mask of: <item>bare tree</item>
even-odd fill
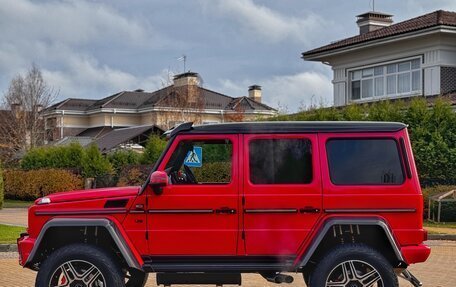
[[[13,155],[19,151],[25,151],[30,148],[43,144],[45,135],[43,119],[40,114],[41,110],[48,107],[57,97],[58,93],[48,86],[44,80],[40,69],[34,63],[24,76],[19,74],[11,80],[8,90],[4,96],[2,104],[3,108],[0,127],[0,138],[3,154],[9,156]]]
[[[160,102],[160,106],[164,107],[166,110],[161,113],[162,117],[161,121],[165,126],[165,128],[170,128],[177,123],[187,122],[202,123],[202,114],[205,104],[205,100],[201,90],[202,80],[198,75],[197,82],[179,86],[173,85],[164,98]]]

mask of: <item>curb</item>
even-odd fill
[[[428,234],[428,240],[445,240],[456,241],[456,234]]]
[[[0,244],[0,252],[16,252],[18,251],[17,246],[16,244]]]

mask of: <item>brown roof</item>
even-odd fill
[[[440,10],[427,14],[401,22],[376,30],[360,35],[348,38],[302,53],[303,58],[319,53],[353,45],[367,42],[392,36],[403,34],[436,26],[446,25],[447,26],[456,26],[456,12]]]
[[[156,107],[166,107],[169,103],[163,100],[175,92],[175,87],[172,85],[153,92],[123,91],[99,100],[68,99],[58,103],[46,109],[46,111],[57,110],[68,110],[87,111],[96,110],[101,108],[124,109],[131,109],[135,110]],[[242,99],[243,109],[246,111],[275,111],[272,107],[255,101],[247,97],[234,98],[202,87],[198,87],[199,91],[199,95],[203,96],[204,109],[233,110],[233,106]]]
[[[139,144],[145,142],[151,133],[162,133],[163,131],[159,128],[155,126],[148,125],[144,126],[141,126],[116,129],[95,140],[95,142],[99,148],[102,152],[106,152],[116,147],[121,144],[127,143],[135,138],[141,137]]]

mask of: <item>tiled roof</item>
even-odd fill
[[[348,38],[302,53],[304,58],[315,54],[349,46],[357,44],[398,35],[420,30],[436,26],[444,25],[447,26],[456,26],[456,12],[439,10],[424,15],[401,22],[360,35]]]
[[[86,137],[99,138],[113,130],[114,129],[108,126],[101,126],[103,127],[99,127],[89,128],[83,131],[76,136],[80,137]]]
[[[47,110],[71,110],[84,111],[86,110],[96,102],[97,102],[97,100],[87,99],[70,98],[63,101],[57,103],[47,108]]]
[[[129,127],[127,128],[115,129],[96,140],[95,141],[101,151],[108,151],[116,147],[121,144],[126,143],[131,140],[135,138],[144,134],[148,135],[153,132],[162,131],[155,126],[147,125],[145,126]]]
[[[46,109],[46,111],[59,110],[69,110],[86,111],[97,110],[102,108],[117,109],[131,109],[136,110],[157,107],[166,107],[170,103],[166,99],[175,92],[174,86],[169,86],[153,92],[123,91],[100,100],[68,99],[58,103]],[[203,109],[232,110],[234,105],[241,99],[242,107],[245,111],[261,110],[264,111],[273,111],[276,110],[264,104],[256,102],[247,97],[234,98],[202,87],[198,87],[200,96],[202,97]]]
[[[78,143],[83,147],[88,145],[93,141],[92,137],[82,136],[69,136],[62,139],[61,139],[54,144],[55,145],[61,146],[62,145],[68,145],[72,143]]]

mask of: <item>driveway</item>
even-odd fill
[[[432,250],[431,256],[426,263],[413,266],[410,269],[418,278],[422,280],[425,287],[452,287],[456,286],[456,242],[452,241],[428,241],[427,244],[431,246]],[[30,287],[34,286],[34,281],[36,273],[27,269],[21,268],[18,264],[17,253],[0,253],[0,287]],[[243,286],[251,286],[277,287],[278,285],[266,282],[263,278],[258,275],[252,274],[243,275]],[[300,274],[294,274],[295,280],[293,284],[282,284],[282,286],[297,287],[304,287],[305,285]],[[150,276],[146,287],[156,286],[155,276]],[[400,279],[400,287],[411,287],[412,285]]]
[[[26,208],[4,208],[0,210],[0,224],[14,225],[19,226],[26,227],[27,225],[27,215],[28,209]],[[1,283],[0,281],[0,286],[2,286]]]

